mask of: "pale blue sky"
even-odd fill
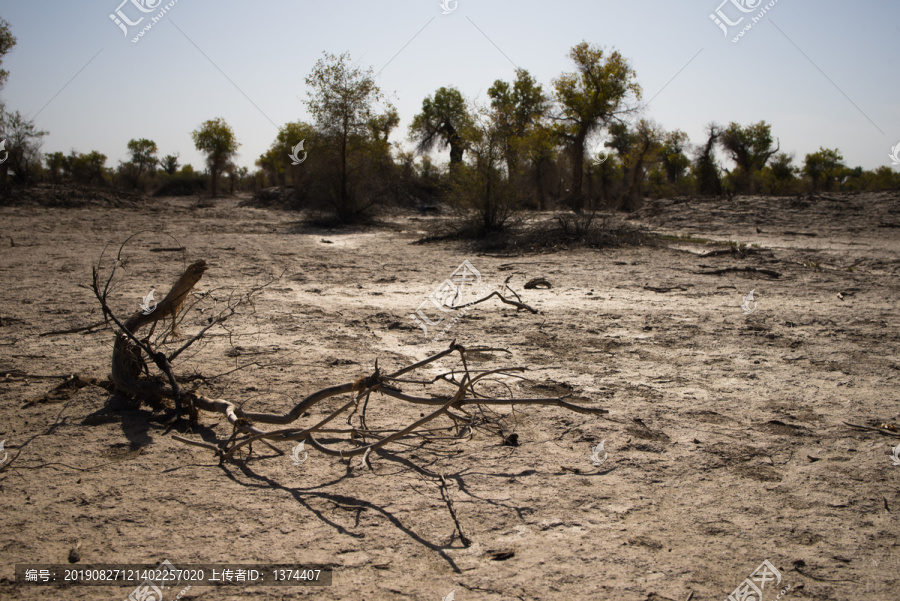
[[[49,131],[43,151],[98,150],[109,156],[108,167],[126,159],[128,139],[144,137],[157,141],[161,155],[179,152],[182,160],[202,169],[203,157],[194,149],[189,133],[205,120],[219,116],[232,125],[241,144],[237,163],[251,168],[285,122],[309,118],[301,101],[307,98],[304,79],[323,52],[349,52],[353,61],[379,72],[377,82],[397,106],[402,120],[391,141],[406,141],[408,124],[426,96],[442,86],[456,86],[468,97],[486,101],[486,91],[496,79],[513,80],[515,65],[528,69],[549,92],[552,79],[573,68],[565,54],[581,39],[618,50],[631,61],[649,104],[645,114],[667,128],[685,130],[694,144],[702,142],[705,123],[769,121],[784,150],[796,153],[797,161],[820,146],[841,149],[848,165],[870,169],[891,164],[888,154],[900,140],[900,88],[896,50],[900,34],[900,1],[779,0],[737,44],[727,38],[709,17],[723,0],[646,1],[560,0],[555,2],[459,0],[453,13],[443,15],[438,0],[334,1],[272,0],[255,2],[230,0],[180,0],[136,44],[130,41],[140,27],[133,27],[127,38],[109,17],[123,0],[0,0],[0,15],[8,21],[19,42],[3,63],[11,75],[2,95],[7,107],[34,117],[39,127]],[[732,21],[743,15],[730,0],[721,10]],[[129,1],[120,10],[133,21],[142,14]],[[732,0],[752,7],[760,0]]]

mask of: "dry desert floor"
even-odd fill
[[[0,208],[0,460],[0,600],[125,600],[134,586],[34,586],[15,581],[15,564],[322,564],[334,569],[331,587],[191,587],[181,599],[522,600],[712,601],[725,599],[767,559],[780,580],[766,582],[763,599],[848,600],[892,601],[900,598],[900,468],[891,457],[900,416],[900,194],[880,193],[799,199],[742,197],[726,200],[653,200],[628,220],[660,235],[658,245],[481,253],[457,242],[415,244],[439,217],[411,214],[384,219],[376,226],[331,230],[306,226],[297,213],[240,206],[237,199],[162,199],[71,207],[19,204]],[[301,466],[263,444],[222,465],[210,451],[171,438],[227,439],[233,430],[220,415],[202,412],[197,428],[181,421],[171,429],[145,406],[137,407],[108,390],[113,334],[108,328],[62,333],[102,321],[99,304],[86,286],[103,251],[105,268],[125,238],[134,233],[109,303],[124,316],[134,312],[151,286],[163,293],[189,262],[203,258],[210,267],[195,290],[218,303],[268,282],[223,328],[178,359],[175,369],[201,393],[235,402],[248,410],[284,413],[312,391],[383,370],[399,369],[456,343],[507,349],[477,355],[481,366],[523,366],[526,377],[495,385],[498,394],[525,397],[569,395],[608,414],[584,415],[553,406],[470,408],[482,421],[469,435],[457,438],[449,420],[437,422],[448,434],[430,442],[401,439],[361,462],[310,451]],[[490,300],[465,311],[441,340],[425,334],[408,316],[466,259],[478,270],[485,287],[511,286],[538,314]],[[396,429],[419,418],[419,409],[373,394],[369,422]],[[461,542],[440,486],[420,468],[445,475],[447,494],[470,545]],[[308,426],[347,400],[343,396],[316,407],[296,423]],[[200,330],[205,313],[180,325],[185,339]],[[594,467],[590,451],[603,440],[607,460]],[[545,277],[553,288],[524,290],[525,281]],[[728,253],[704,240],[747,245]],[[454,368],[448,357],[428,373]]]

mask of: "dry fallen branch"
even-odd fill
[[[524,286],[525,289],[551,289],[552,287],[551,283],[547,279],[542,277],[538,277],[528,281]]]
[[[106,317],[118,327],[113,351],[113,383],[117,389],[157,409],[163,409],[165,399],[174,401],[176,418],[187,412],[195,422],[200,410],[221,414],[232,425],[233,433],[226,441],[201,442],[180,436],[172,437],[181,442],[211,450],[223,461],[232,459],[236,451],[258,440],[274,442],[304,441],[320,453],[347,458],[368,453],[391,443],[411,438],[420,440],[434,431],[423,427],[437,418],[446,417],[457,429],[458,436],[476,420],[465,408],[472,405],[552,405],[593,416],[608,413],[603,409],[578,405],[561,398],[498,398],[486,391],[485,385],[523,371],[522,367],[505,367],[489,369],[471,369],[469,363],[477,354],[508,351],[489,347],[468,349],[454,342],[445,350],[388,374],[382,373],[377,362],[372,373],[355,381],[324,388],[309,395],[284,414],[250,412],[225,399],[214,399],[195,392],[182,392],[171,364],[187,347],[204,337],[210,327],[225,320],[250,294],[232,303],[181,347],[169,355],[162,352],[147,337],[138,337],[140,330],[149,326],[152,332],[158,322],[169,319],[177,325],[179,311],[207,268],[205,261],[197,261],[186,269],[153,312],[138,311],[124,322],[117,317],[107,303],[107,297],[115,272],[114,266],[105,285],[101,285],[98,268],[94,269],[92,287]],[[366,413],[373,394],[411,405],[430,406],[431,412],[397,430],[370,429],[366,424]],[[462,367],[417,384],[435,389],[450,386],[450,390],[417,397],[404,391],[399,386],[409,381],[405,375],[428,366],[450,355],[458,355]],[[340,395],[350,395],[349,400],[312,425],[271,430],[261,429],[260,424],[290,425],[321,402]],[[502,302],[537,313],[523,302],[509,299],[495,291],[470,304],[476,304],[497,296]],[[329,425],[342,415],[347,416],[349,428],[337,429]],[[151,375],[145,358],[150,359],[165,377]],[[320,440],[322,434],[344,436],[335,442]],[[349,423],[360,408],[357,427]]]
[[[645,285],[644,288],[646,290],[652,291],[660,293],[666,293],[670,292],[674,290],[683,291],[687,291],[687,289],[683,287],[679,286],[663,287],[658,287],[647,285]]]
[[[463,305],[444,305],[454,310],[470,307],[486,301],[495,296],[502,302],[530,312],[534,314],[538,313],[538,311],[520,300],[522,299],[511,289],[507,287],[519,300],[517,301],[512,300],[505,297],[498,291],[494,291],[482,298],[474,301],[469,302]]]
[[[475,376],[467,367],[467,354],[481,353],[498,349],[480,348],[467,349],[453,342],[449,348],[424,360],[389,374],[382,374],[377,366],[372,374],[359,380],[319,390],[305,398],[286,414],[258,413],[246,411],[223,399],[212,399],[199,395],[191,395],[191,405],[197,409],[219,413],[226,417],[238,433],[246,434],[245,438],[232,437],[222,445],[200,442],[178,436],[172,437],[181,442],[209,449],[218,455],[222,460],[231,459],[236,451],[261,439],[273,441],[306,441],[313,448],[325,454],[348,458],[376,450],[394,441],[422,435],[422,427],[438,417],[447,416],[455,423],[459,420],[471,421],[471,417],[454,416],[450,409],[460,410],[467,405],[554,405],[580,413],[599,415],[606,413],[604,409],[583,406],[571,403],[562,398],[495,398],[483,395],[475,389],[480,381],[490,376],[509,375],[523,368],[505,368],[478,372]],[[405,427],[387,434],[361,426],[344,430],[326,429],[327,424],[356,407],[360,401],[375,392],[412,404],[435,406],[435,410]],[[406,394],[394,385],[401,376],[413,370],[420,369],[453,353],[458,353],[465,369],[462,376],[456,383],[456,392],[452,395],[422,397]],[[292,428],[264,431],[254,425],[259,423],[286,424],[294,422],[322,400],[349,393],[356,393],[350,400],[318,422],[306,428]],[[338,448],[320,442],[316,436],[320,433],[342,433],[348,435],[342,442],[350,447]],[[371,438],[375,441],[364,445],[359,441]]]
[[[701,275],[722,275],[735,272],[757,273],[769,276],[773,278],[778,278],[782,276],[781,273],[771,269],[751,267],[729,267],[727,268],[704,271],[694,271],[693,273]]]
[[[469,547],[472,543],[471,539],[466,535],[459,521],[454,505],[450,496],[445,476],[441,474],[439,475],[440,483],[440,492],[456,528],[460,541],[464,547]]]
[[[896,437],[900,438],[900,432],[881,427],[873,427],[864,425],[849,423],[851,422],[844,422],[844,424],[850,427],[860,431],[871,431],[878,432],[884,435],[889,436]]]
[[[750,255],[757,255],[764,254],[771,257],[774,253],[769,249],[741,246],[737,244],[731,244],[726,248],[720,248],[711,250],[704,252],[696,252],[689,250],[667,247],[682,252],[687,252],[699,258],[707,258],[725,256],[742,259]]]

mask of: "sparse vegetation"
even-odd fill
[[[211,194],[214,198],[217,193],[217,185],[220,174],[228,168],[239,146],[235,135],[231,127],[221,117],[207,121],[191,133],[194,142],[197,149],[207,155],[207,165],[210,175],[210,186]]]
[[[416,151],[403,150],[389,141],[401,117],[374,82],[372,71],[351,65],[349,54],[324,54],[306,79],[313,122],[289,121],[278,132],[269,149],[255,160],[255,172],[232,162],[239,144],[235,133],[223,118],[211,119],[192,132],[196,148],[208,156],[205,172],[181,169],[177,151],[161,156],[154,140],[134,137],[127,144],[130,159],[115,168],[106,167],[106,156],[98,151],[41,154],[41,138],[47,134],[21,115],[0,105],[0,135],[6,135],[10,160],[0,166],[1,182],[111,186],[161,196],[220,192],[223,176],[229,193],[255,191],[259,206],[270,205],[275,198],[291,199],[278,205],[309,212],[318,223],[350,224],[377,206],[387,210],[453,208],[465,222],[454,230],[468,237],[497,236],[517,213],[531,210],[636,211],[647,198],[754,195],[792,196],[900,189],[900,174],[885,165],[872,170],[847,166],[839,149],[822,148],[805,156],[799,167],[793,154],[784,152],[769,122],[708,124],[704,141],[694,146],[682,130],[668,130],[637,112],[642,89],[625,55],[583,41],[567,53],[575,68],[550,81],[549,92],[526,70],[518,67],[514,81],[495,80],[487,91],[490,107],[477,107],[453,86],[442,86],[426,97],[406,132]],[[0,21],[0,59],[15,43],[7,24]],[[449,161],[443,166],[435,163],[433,153],[449,149]],[[290,187],[289,194],[260,192],[271,186]],[[296,146],[304,158],[299,163],[288,156]],[[9,74],[0,69],[0,87]],[[725,165],[716,155],[725,152]]]

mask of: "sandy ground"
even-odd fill
[[[48,563],[101,563],[315,563],[333,566],[333,586],[229,589],[194,586],[181,599],[412,599],[461,601],[514,599],[723,600],[766,559],[779,571],[786,599],[900,599],[900,466],[893,466],[891,449],[900,439],[844,425],[899,423],[900,197],[888,193],[815,200],[737,198],[732,201],[661,201],[647,206],[633,219],[671,237],[661,248],[580,249],[516,256],[481,255],[456,244],[412,245],[433,218],[406,216],[384,227],[336,231],[306,228],[293,213],[239,207],[234,199],[197,209],[193,201],[161,199],[136,208],[0,206],[0,436],[8,456],[0,470],[0,599],[125,599],[134,587],[28,587],[14,581],[15,563]],[[371,457],[371,469],[312,451],[301,466],[263,446],[221,467],[209,451],[176,442],[146,408],[135,409],[102,387],[109,374],[112,332],[40,334],[98,322],[101,312],[86,285],[102,251],[113,252],[129,233],[143,231],[132,243],[111,304],[127,316],[152,286],[164,292],[188,261],[204,258],[211,266],[197,288],[220,299],[285,274],[256,297],[255,304],[228,322],[231,335],[216,337],[175,364],[179,373],[211,376],[254,365],[199,384],[199,391],[261,411],[285,412],[311,391],[371,374],[376,358],[383,369],[395,369],[445,348],[449,341],[507,348],[511,355],[486,354],[485,365],[526,365],[531,380],[509,383],[516,396],[572,394],[610,414],[592,417],[553,407],[500,408],[492,420],[518,435],[519,446],[504,446],[500,433],[477,428],[472,438],[405,446],[398,443]],[[485,285],[509,284],[540,312],[535,315],[490,301],[471,309],[437,343],[413,324],[408,315],[466,258],[480,271]],[[416,419],[420,410],[373,396],[369,422],[396,427]],[[412,467],[414,463],[445,475],[460,522],[473,544],[463,547],[437,485]],[[750,255],[698,255],[721,247],[693,243],[690,237],[759,245]],[[197,431],[176,430],[198,440],[232,433],[217,415],[204,413]],[[729,267],[754,267],[779,272],[778,279],[758,272],[701,273]],[[589,450],[603,440],[608,461],[594,468]],[[312,423],[343,399],[312,410],[298,425]],[[540,275],[553,289],[523,291],[524,282]],[[199,329],[201,316],[181,328],[187,337]],[[748,315],[740,306],[751,289],[755,295]],[[762,598],[771,601],[779,591],[769,582]],[[183,245],[187,253],[149,251]],[[80,378],[56,391],[67,373]]]

